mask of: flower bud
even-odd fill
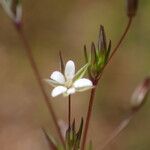
[[[135,90],[132,96],[131,101],[131,105],[133,109],[135,109],[141,107],[142,105],[145,101],[150,90],[150,77],[147,78],[141,83],[139,85]]]
[[[98,48],[100,52],[105,52],[107,49],[106,37],[104,28],[101,24],[100,26],[99,35],[98,44]]]
[[[1,0],[0,3],[2,7],[6,13],[13,21],[16,25],[17,25],[21,24],[22,18],[22,8],[20,0]]]
[[[137,14],[136,13],[138,5],[138,0],[127,0],[127,13],[128,17],[133,17]]]
[[[88,58],[88,56],[86,48],[86,46],[84,46],[84,53],[86,62],[88,62],[89,63],[88,72],[90,78],[93,82],[95,79],[95,81],[99,79],[101,72],[103,68],[106,64],[109,58],[109,56],[111,49],[111,42],[110,40],[108,45],[107,47],[106,38],[105,31],[103,26],[101,24],[100,26],[98,42],[98,47],[95,46],[94,42],[92,42],[91,47],[91,52],[89,56]]]

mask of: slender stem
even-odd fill
[[[112,52],[108,60],[108,61],[103,68],[100,76],[99,79],[101,78],[106,67],[110,62],[112,58],[117,51],[123,41],[127,34],[130,28],[132,22],[132,18],[131,16],[128,20],[127,26],[126,27],[121,37],[117,43],[117,44],[112,51]]]
[[[71,95],[69,95],[68,98],[68,118],[69,130],[71,127]]]
[[[45,102],[47,105],[49,111],[51,115],[56,128],[61,141],[64,146],[65,146],[64,142],[59,126],[57,122],[57,118],[51,103],[50,102],[49,98],[46,93],[44,89],[43,82],[42,84],[42,79],[41,77],[35,61],[33,57],[32,51],[29,45],[27,40],[24,35],[24,33],[21,27],[19,27],[15,26],[18,32],[20,38],[25,48],[26,52],[28,58],[32,68],[37,81],[42,93],[44,97]]]
[[[50,150],[57,150],[57,148],[50,138],[49,137],[44,128],[42,128],[43,134],[44,132],[45,137],[48,142],[48,144],[50,148]]]
[[[81,150],[84,150],[85,149],[85,145],[88,131],[89,125],[89,124],[91,117],[93,105],[94,100],[95,96],[96,87],[92,89],[91,92],[90,99],[88,107],[88,111],[86,117],[85,127],[83,133],[83,139],[81,145]]]
[[[119,41],[118,42],[118,43],[113,50],[109,58],[109,63],[110,61],[114,55],[117,51],[124,39],[128,32],[132,22],[132,18],[131,16],[128,20],[127,26],[126,27]]]
[[[120,135],[121,132],[122,134],[122,130],[123,132],[126,127],[127,127],[131,120],[134,116],[137,111],[138,110],[133,110],[135,111],[131,111],[131,113],[117,126],[118,127],[114,129],[114,130],[108,138],[102,145],[99,149],[100,150],[104,150],[116,137]]]
[[[85,126],[83,134],[83,138],[81,146],[81,150],[84,150],[85,148],[86,141],[88,129],[91,116],[93,104],[94,99],[96,90],[96,88],[94,88],[93,90],[92,88],[90,100],[89,102],[88,111],[87,113]],[[117,44],[113,50],[110,56],[108,61],[104,67],[99,78],[98,77],[98,82],[102,76],[105,69],[108,64],[114,55],[117,51],[124,39],[128,32],[132,22],[132,17],[130,17],[128,21],[127,25],[121,37],[117,43]],[[97,81],[96,86],[98,83]]]

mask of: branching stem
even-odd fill
[[[123,41],[129,30],[133,19],[132,18],[131,16],[128,20],[127,26],[126,27],[121,37],[116,45],[112,51],[112,52],[108,60],[108,61],[103,68],[100,76],[99,79],[100,81],[100,77],[101,78],[106,67],[108,65],[115,54]]]
[[[83,137],[81,145],[81,150],[84,150],[85,148],[85,147],[87,136],[89,125],[90,120],[92,112],[93,104],[95,96],[96,88],[95,88],[91,90],[91,94],[89,102],[88,111],[86,116],[86,120],[84,129],[83,133]],[[127,25],[121,37],[117,43],[110,56],[108,61],[102,70],[100,77],[99,76],[97,83],[96,81],[95,87],[97,87],[98,82],[102,76],[105,69],[108,63],[110,63],[110,61],[114,55],[117,51],[124,39],[128,32],[132,22],[132,17],[130,17],[128,21]]]

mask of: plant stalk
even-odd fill
[[[120,135],[120,132],[121,134],[128,125],[134,116],[136,114],[137,110],[132,110],[130,114],[119,124],[117,128],[114,129],[114,130],[108,138],[102,145],[99,150],[104,150],[110,143],[111,145],[111,143],[116,137]]]
[[[95,88],[94,87],[91,91],[90,99],[88,107],[88,112],[87,112],[85,125],[83,133],[83,139],[81,145],[81,150],[84,150],[85,148],[86,141],[88,132],[89,124],[91,117],[93,105],[94,100],[96,91],[96,85]]]
[[[68,98],[68,121],[69,129],[71,129],[71,95],[69,95]]]
[[[91,95],[88,108],[88,112],[87,113],[85,126],[83,134],[83,139],[81,145],[81,150],[84,150],[85,148],[85,147],[87,136],[89,125],[90,120],[92,112],[93,102],[95,97],[96,87],[96,86],[95,87],[95,88],[91,90]],[[110,56],[108,62],[107,62],[102,70],[101,74],[98,79],[97,83],[94,85],[96,85],[97,85],[100,79],[101,78],[106,67],[110,62],[112,58],[117,51],[123,41],[127,34],[131,25],[132,21],[132,17],[130,17],[128,21],[127,25],[121,37],[117,43]]]
[[[42,82],[42,78],[41,77],[35,61],[33,57],[32,51],[25,36],[21,26],[19,26],[19,27],[15,25],[15,27],[22,42],[25,48],[26,53],[31,66],[33,71],[38,84],[44,97],[45,102],[51,115],[57,131],[61,141],[65,148],[64,138],[63,140],[63,138],[58,124],[56,115],[53,108],[51,103],[50,102],[49,98],[46,93]]]
[[[44,128],[42,128],[42,130],[47,141],[49,146],[50,150],[57,150],[57,148],[49,137]]]
[[[121,44],[125,38],[131,26],[133,18],[131,16],[128,20],[127,26],[126,27],[121,37],[112,51],[112,52],[108,60],[108,61],[103,68],[100,76],[99,77],[99,81],[100,79],[101,78],[106,67],[110,62],[113,57],[119,48]]]

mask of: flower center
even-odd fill
[[[72,85],[72,80],[69,80],[65,82],[65,86],[68,88],[70,88]]]

